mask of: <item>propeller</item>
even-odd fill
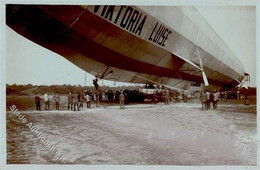
[[[201,69],[203,79],[205,86],[208,86],[209,85],[207,77],[203,68],[203,64],[201,59],[199,51],[197,49],[198,59],[199,57],[200,71]]]
[[[196,68],[202,72],[202,75],[205,86],[208,86],[209,85],[207,77],[203,69],[203,66],[201,58],[197,50],[197,53],[199,60],[200,67],[198,66],[190,60],[182,57],[178,55],[173,53],[173,54],[177,56],[183,60]]]

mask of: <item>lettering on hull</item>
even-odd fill
[[[115,7],[117,6],[95,6],[94,9],[94,13],[97,14],[103,18],[110,21],[117,25],[118,25],[122,28],[127,30],[139,36],[141,35],[144,25],[146,21],[147,15],[146,15],[130,6],[120,6],[119,9],[115,10],[116,9]]]
[[[153,42],[159,44],[157,45],[165,46],[165,42],[168,38],[169,34],[173,33],[167,28],[161,24],[160,23],[160,27],[158,23],[159,22],[157,22],[152,32],[149,37],[149,40]],[[157,28],[158,25],[158,30]]]
[[[95,6],[88,6],[88,10],[91,12],[125,30],[145,40],[153,43],[157,45],[162,47],[166,47],[167,41],[170,37],[172,30],[168,28],[163,24],[158,21],[154,22],[156,19],[143,11],[135,7],[129,6],[110,6],[106,5],[102,6],[101,5],[97,5]],[[168,48],[164,48],[170,51],[169,47],[170,47],[168,44]]]

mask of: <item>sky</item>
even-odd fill
[[[85,79],[85,72],[64,58],[26,39],[15,32],[8,27],[6,27],[6,35],[7,39],[6,46],[6,64],[7,84],[23,84],[44,85],[61,84],[84,85]],[[251,79],[250,86],[256,86],[256,43],[255,14],[255,7],[224,6],[210,7],[200,6],[202,7],[196,7],[201,14],[214,29],[218,35],[222,38],[244,65],[246,72],[250,74]],[[119,86],[124,85],[131,85],[128,83],[118,83],[104,80],[101,85]],[[92,85],[93,76],[87,73],[87,78],[86,85]]]
[[[57,84],[61,85],[65,84],[78,85],[85,86],[85,75],[86,77],[86,86],[93,86],[92,81],[95,77],[87,73],[61,56],[34,43],[21,36],[8,27],[7,28],[7,45],[6,56],[7,84],[23,84],[44,85],[48,85]],[[104,80],[101,85],[117,86],[128,85],[132,85],[134,84],[108,81]]]

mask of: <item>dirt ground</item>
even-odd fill
[[[246,106],[240,103],[228,102],[221,102],[216,110],[201,111],[201,104],[197,102],[190,103],[172,103],[166,106],[162,102],[155,105],[151,104],[139,104],[129,105],[124,109],[119,109],[119,106],[101,106],[98,108],[85,109],[79,112],[69,111],[21,111],[20,113],[30,122],[36,125],[53,146],[64,155],[65,164],[108,164],[115,165],[119,164],[152,165],[256,165],[257,159],[257,147],[256,134],[257,130],[256,111],[256,104]],[[58,164],[62,163],[32,132],[13,112],[7,111],[7,164]]]

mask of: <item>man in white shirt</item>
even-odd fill
[[[214,94],[213,107],[215,109],[217,109],[217,103],[219,99],[219,94],[216,90]]]
[[[50,106],[50,100],[48,95],[46,91],[44,95],[45,106],[45,110],[49,110]]]
[[[87,108],[91,108],[91,105],[90,96],[91,95],[87,94],[85,95],[85,99],[87,103]]]
[[[210,109],[210,92],[208,91],[206,91],[206,100],[207,98],[206,104],[206,108],[207,110]]]

